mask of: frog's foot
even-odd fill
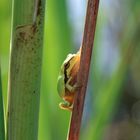
[[[60,108],[66,110],[72,111],[73,107],[73,105],[66,101],[62,102],[59,104],[59,106]]]
[[[66,84],[66,87],[70,92],[74,92],[80,89],[82,86],[76,83],[76,84],[72,86],[68,84]]]
[[[82,85],[81,85],[77,83],[73,86],[73,90],[76,91],[80,89],[81,87],[82,89]]]

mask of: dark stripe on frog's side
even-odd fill
[[[68,78],[67,70],[70,66],[70,61],[74,58],[72,57],[64,66],[64,77],[65,75],[64,80],[65,85],[66,83],[67,82],[69,77]]]

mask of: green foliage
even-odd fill
[[[0,140],[5,140],[5,134],[4,121],[4,113],[3,102],[2,89],[1,76],[1,66],[0,68]]]
[[[42,85],[41,100],[40,117],[40,121],[39,126],[40,124],[39,133],[39,139],[42,140],[51,139],[55,139],[53,140],[60,138],[61,140],[65,140],[67,135],[67,130],[69,122],[70,112],[65,111],[61,110],[60,109],[58,105],[60,101],[60,98],[57,92],[57,87],[56,89],[57,81],[57,76],[58,76],[61,64],[67,55],[69,53],[72,46],[71,35],[70,27],[68,21],[66,7],[66,1],[62,0],[62,1],[57,2],[57,0],[48,0],[46,6],[46,17],[45,42],[44,51],[43,64]],[[46,132],[50,132],[47,134],[46,136]]]
[[[139,0],[129,1],[125,0],[124,3],[126,2],[125,6],[119,12],[118,8],[117,10],[112,12],[104,7],[102,0],[100,3],[99,13],[95,40],[93,54],[93,58],[90,78],[89,85],[91,85],[89,88],[89,93],[87,98],[90,98],[89,103],[86,102],[85,113],[86,118],[83,118],[83,125],[81,131],[81,140],[103,140],[107,137],[105,134],[109,127],[114,125],[115,123],[119,125],[124,120],[114,120],[117,113],[119,116],[118,108],[120,104],[122,97],[129,102],[130,99],[124,96],[127,90],[133,93],[133,96],[139,96],[139,87],[140,82],[139,71],[140,70],[139,63],[140,58],[139,51],[139,34],[140,30],[139,23],[140,23],[139,16]],[[74,45],[72,39],[73,33],[71,21],[68,18],[68,9],[65,0],[47,0],[46,7],[44,47],[43,54],[42,77],[41,94],[40,103],[39,126],[39,131],[38,140],[66,140],[69,124],[70,116],[70,112],[61,110],[58,105],[61,100],[56,90],[57,77],[62,63],[68,53],[72,53],[74,49],[73,47]],[[4,104],[6,109],[7,87],[7,82],[9,58],[10,44],[11,20],[11,1],[7,0],[1,0],[0,3],[0,52],[2,68],[2,86],[4,98]],[[117,41],[117,45],[115,46],[118,50],[118,63],[116,63],[112,60],[115,66],[114,71],[107,73],[105,68],[109,67],[109,63],[106,63],[107,66],[102,70],[100,60],[104,60],[103,51],[103,39],[103,31],[105,26],[111,26],[114,34],[116,34]],[[111,23],[114,18],[118,19],[116,23]],[[133,81],[130,85],[127,82],[129,78]],[[115,11],[119,15],[111,17]],[[127,62],[130,55],[131,57],[131,61]],[[134,46],[137,50],[130,50]],[[110,60],[111,62],[112,56],[110,51]],[[125,130],[119,129],[123,132],[123,131],[127,130],[127,125]],[[107,38],[111,38],[113,41],[112,35]],[[126,140],[135,140],[134,138]],[[112,131],[116,129],[112,127]],[[118,28],[115,31],[114,27]],[[132,123],[133,121],[131,118],[130,120]],[[112,26],[112,24],[117,26]],[[18,14],[20,15],[20,11]]]

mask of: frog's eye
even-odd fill
[[[69,68],[70,64],[69,60],[64,66],[65,68],[65,70]]]
[[[71,61],[74,57],[74,55],[71,55],[71,57],[69,57],[69,61],[68,59],[64,66],[65,69],[68,69],[70,67],[70,63]]]
[[[70,66],[70,62],[68,61],[64,66],[64,73],[65,77],[64,78],[64,82],[66,83],[68,79],[67,72],[67,70]]]

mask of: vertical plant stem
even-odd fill
[[[2,81],[1,77],[2,79],[1,74],[1,65],[0,68],[0,140],[5,140],[5,133],[4,120],[4,113],[3,102],[2,89],[2,83],[1,79]]]
[[[82,87],[78,90],[78,91],[75,96],[74,102],[74,106],[73,108],[71,120],[69,133],[68,138],[68,140],[78,140],[79,136],[81,123],[83,110],[84,102],[86,91],[87,84],[89,72],[91,57],[93,45],[94,38],[95,34],[96,22],[98,12],[99,0],[88,0],[87,12],[86,17],[85,27],[84,32],[82,46],[81,58],[80,62],[80,66],[78,76],[77,82],[78,80],[78,85]]]
[[[14,0],[13,9],[13,19],[12,36],[11,49],[10,66],[8,94],[8,101],[7,124],[7,140],[37,140],[38,134],[38,122],[39,112],[40,90],[41,74],[42,56],[43,42],[44,24],[45,0]]]

